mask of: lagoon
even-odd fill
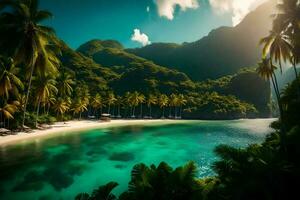
[[[58,199],[68,200],[73,199],[77,193],[84,192],[90,193],[93,189],[110,181],[115,181],[120,184],[114,192],[118,195],[127,188],[131,169],[136,163],[154,164],[158,165],[161,161],[165,161],[173,167],[177,167],[191,160],[195,161],[199,167],[198,176],[205,177],[214,175],[211,165],[218,159],[213,150],[217,145],[226,144],[242,148],[254,143],[261,143],[270,131],[269,125],[274,119],[256,119],[252,120],[214,121],[198,121],[156,122],[152,124],[125,125],[70,133],[63,133],[51,138],[43,138],[12,145],[0,147],[0,199],[12,200],[23,199],[37,200]]]

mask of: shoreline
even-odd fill
[[[0,136],[0,147],[4,147],[4,146],[16,144],[28,141],[32,139],[37,139],[49,137],[72,132],[78,132],[85,131],[93,129],[102,128],[108,128],[112,126],[119,126],[134,125],[165,122],[171,123],[176,121],[172,120],[164,119],[152,119],[150,120],[113,120],[109,122],[105,122],[88,120],[84,120],[78,121],[76,120],[64,122],[57,122],[52,125],[49,125],[49,128],[41,129],[34,129],[29,132],[17,132],[14,134],[9,134],[4,136]]]
[[[211,120],[185,120],[163,119],[122,119],[117,119],[109,122],[102,122],[98,120],[75,120],[64,122],[57,122],[47,128],[43,129],[34,129],[29,132],[18,132],[10,134],[4,136],[0,136],[0,148],[10,145],[21,144],[28,141],[33,140],[37,140],[43,138],[48,138],[57,136],[60,134],[64,134],[72,132],[77,133],[83,131],[89,131],[87,130],[106,128],[117,126],[138,125],[143,124],[168,123],[177,123],[189,121],[201,121],[203,122]],[[252,120],[250,119],[240,119],[236,120],[231,121],[237,121]],[[275,118],[268,118],[271,122]],[[223,119],[219,121],[224,121]],[[220,120],[215,120],[218,121]]]

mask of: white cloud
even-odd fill
[[[148,36],[144,33],[140,33],[142,32],[138,29],[134,29],[134,32],[132,36],[131,35],[131,40],[134,41],[138,42],[142,44],[144,46],[151,44],[151,41],[150,41]]]
[[[170,20],[172,20],[174,17],[174,13],[176,6],[180,6],[178,7],[183,11],[184,11],[189,8],[191,9],[195,9],[199,7],[199,5],[198,0],[155,0],[156,3],[158,8],[158,12],[159,16],[164,17],[165,17]]]
[[[228,12],[232,12],[233,16],[232,17],[232,22],[234,26],[241,22],[243,19],[248,13],[256,8],[261,4],[267,0],[209,0],[210,4],[216,13],[220,14]]]

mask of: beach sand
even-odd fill
[[[0,136],[0,146],[2,146],[19,143],[32,139],[38,139],[44,137],[50,137],[59,134],[70,132],[75,132],[94,129],[101,128],[116,126],[132,125],[139,124],[145,124],[161,122],[171,122],[175,120],[113,120],[110,122],[102,122],[98,121],[86,120],[77,121],[73,120],[75,121],[62,122],[58,122],[54,124],[49,126],[49,128],[41,130],[37,129],[33,130],[32,131],[28,133],[24,132],[20,132],[9,135],[4,136]]]

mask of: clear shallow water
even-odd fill
[[[265,135],[271,130],[267,127],[272,120],[240,120],[236,121],[183,121],[175,124],[162,122],[151,125],[139,125],[108,128],[77,133],[65,134],[51,138],[32,141],[12,146],[0,147],[0,200],[22,200],[73,199],[78,192],[90,192],[97,187],[110,181],[117,181],[120,185],[114,192],[118,194],[126,189],[130,176],[130,171],[135,164],[142,162],[148,164],[158,164],[163,160],[175,168],[184,164],[188,161],[193,160],[199,165],[199,178],[213,175],[210,165],[217,159],[212,150],[219,144],[227,144],[242,148],[249,144],[263,142]]]

